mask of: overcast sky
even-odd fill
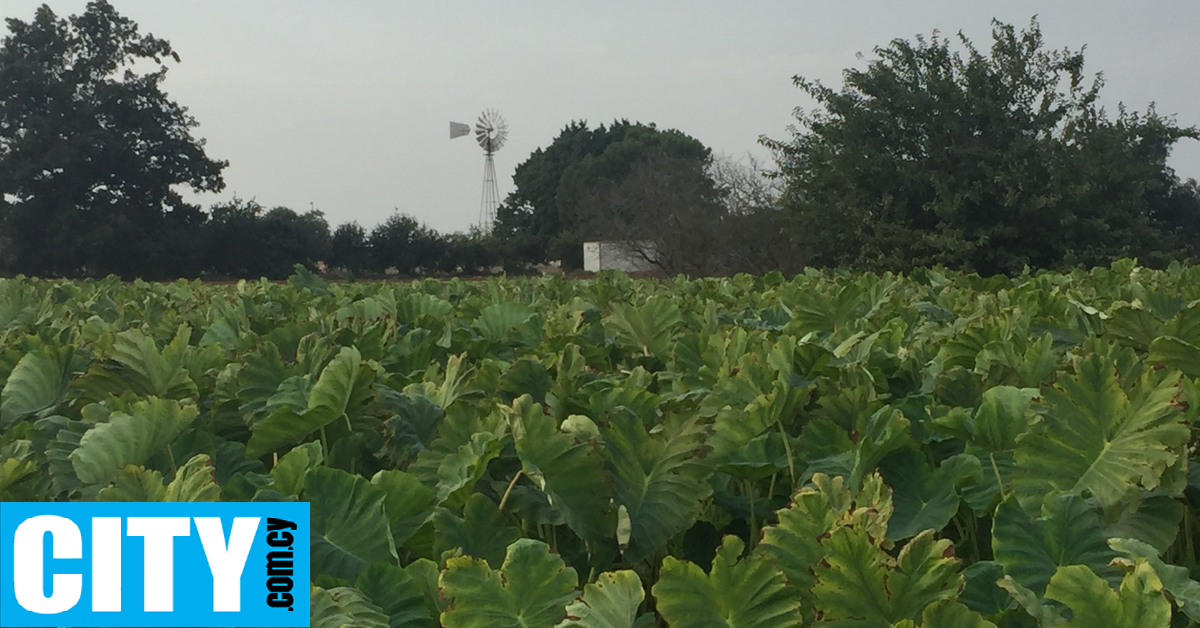
[[[472,136],[449,140],[448,121],[473,122],[483,108],[497,108],[509,121],[509,143],[495,156],[502,197],[512,190],[512,170],[536,148],[546,146],[570,120],[583,119],[594,125],[624,118],[683,130],[721,154],[768,156],[757,137],[786,137],[793,107],[810,104],[790,81],[797,73],[838,87],[842,69],[864,65],[855,55],[892,40],[939,30],[948,35],[961,30],[983,48],[989,47],[991,17],[1024,26],[1036,12],[1050,48],[1087,46],[1087,70],[1105,72],[1104,100],[1113,110],[1118,100],[1139,111],[1151,101],[1185,126],[1200,124],[1200,0],[1126,2],[1085,0],[977,2],[894,1],[586,2],[555,0],[490,2],[445,0],[435,2],[298,0],[112,0],[118,11],[137,22],[143,31],[169,40],[183,59],[170,70],[164,88],[201,122],[195,134],[206,139],[209,157],[228,160],[225,192],[194,197],[204,206],[236,195],[268,205],[323,210],[332,225],[354,219],[369,228],[398,208],[443,231],[464,230],[478,219],[484,159]],[[1171,162],[1181,176],[1200,178],[1200,141],[1178,144]],[[30,20],[41,1],[0,0],[0,15]],[[48,3],[61,17],[83,11],[84,0],[55,0]]]

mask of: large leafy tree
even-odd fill
[[[400,274],[408,275],[416,274],[419,269],[427,272],[437,267],[442,256],[442,243],[436,231],[411,216],[397,211],[371,230],[368,239],[376,271],[384,271],[389,268],[395,268]]]
[[[348,222],[338,226],[331,236],[330,256],[328,261],[331,266],[346,269],[355,273],[363,272],[371,267],[370,252],[366,230],[356,222]]]
[[[208,220],[199,231],[206,250],[204,269],[223,277],[256,278],[260,277],[283,278],[291,274],[296,263],[313,268],[318,261],[326,260],[329,256],[331,245],[329,226],[322,212],[316,209],[300,214],[286,207],[277,207],[267,210],[256,202],[235,198],[227,202],[212,205]]]
[[[44,4],[30,22],[8,18],[8,32],[0,49],[0,224],[6,240],[8,266],[15,272],[62,275],[115,273],[127,276],[182,272],[180,250],[201,254],[188,244],[204,217],[199,208],[184,201],[174,187],[183,184],[201,192],[223,189],[221,170],[228,164],[207,158],[203,142],[190,134],[198,122],[161,90],[167,72],[166,59],[179,60],[168,41],[139,33],[136,23],[118,14],[108,1],[91,1],[82,14],[61,20]]]
[[[697,140],[677,130],[661,130],[655,126],[621,120],[609,125],[590,129],[585,121],[572,122],[544,149],[540,148],[516,168],[513,181],[516,187],[498,211],[495,233],[508,243],[509,257],[521,262],[538,262],[559,258],[568,268],[582,265],[580,202],[594,191],[597,185],[619,181],[651,153],[660,152],[706,166],[711,160],[711,151]]]
[[[1165,165],[1171,146],[1181,138],[1199,138],[1197,128],[1182,128],[1150,108],[1144,115],[1121,108],[1112,119],[1098,103],[1102,80],[1085,77],[1083,51],[1047,50],[1036,19],[1024,30],[994,21],[991,52],[982,52],[960,34],[962,53],[940,36],[895,41],[874,51],[877,56],[865,69],[846,70],[840,91],[797,76],[793,81],[818,104],[814,110],[799,113],[789,141],[763,139],[774,150],[787,185],[784,199],[817,263],[875,269],[902,269],[937,263],[988,274],[1019,271],[1025,266],[1047,267],[1104,262],[1116,256],[1137,256],[1150,263],[1181,255],[1198,218],[1193,192]]]

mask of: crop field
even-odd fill
[[[1155,628],[1200,623],[1200,266],[1149,270],[1123,260],[1107,268],[990,279],[928,269],[907,276],[817,273],[665,281],[605,273],[591,279],[428,280],[398,283],[333,283],[303,271],[285,282],[124,284],[116,280],[0,279],[0,501],[310,501],[313,627],[760,627],[819,626],[960,628],[1057,626]]]

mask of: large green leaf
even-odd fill
[[[640,577],[630,569],[611,572],[600,573],[596,582],[585,585],[583,595],[566,606],[566,618],[555,628],[634,628],[638,608],[646,595]]]
[[[1043,390],[1050,414],[1021,439],[1015,454],[1017,465],[1014,487],[1027,510],[1036,508],[1042,497],[1050,492],[1061,491],[1094,496],[1104,508],[1116,503],[1140,486],[1151,489],[1156,487],[1164,470],[1180,456],[1189,437],[1189,431],[1173,401],[1178,392],[1177,377],[1167,377],[1156,383],[1154,372],[1147,372],[1125,392],[1118,380],[1115,363],[1096,355],[1077,360],[1075,374],[1060,378],[1058,384]]]
[[[1151,495],[1132,501],[1122,509],[1118,518],[1105,525],[1104,533],[1106,538],[1132,538],[1151,545],[1161,553],[1166,552],[1175,542],[1181,530],[1181,524],[1188,508],[1183,501],[1163,495]]]
[[[452,495],[461,491],[470,492],[476,483],[485,473],[488,463],[499,455],[501,447],[500,438],[489,432],[480,432],[472,435],[468,441],[443,457],[438,463],[436,469],[437,479],[435,489],[435,496],[437,503],[442,504]]]
[[[281,384],[295,374],[284,363],[276,345],[268,341],[255,351],[247,354],[236,373],[237,381],[236,393],[239,403],[239,410],[248,424],[252,425],[260,420],[266,409],[267,401],[276,394]]]
[[[246,456],[255,458],[295,442],[348,415],[369,393],[374,374],[370,368],[363,364],[360,353],[354,347],[344,347],[325,367],[309,393],[306,408],[301,412],[297,412],[287,405],[281,406],[265,418],[252,426],[252,434],[247,444]]]
[[[813,570],[824,557],[825,551],[820,540],[837,528],[849,526],[862,529],[873,538],[880,539],[884,537],[892,510],[889,492],[878,473],[866,477],[863,490],[855,495],[845,485],[845,478],[840,476],[832,478],[823,474],[814,475],[811,483],[797,491],[788,507],[777,512],[778,523],[764,528],[761,540],[755,551],[769,557],[781,568],[794,592],[807,609],[811,600],[810,590],[815,580]]]
[[[119,472],[110,485],[99,490],[96,496],[96,501],[107,502],[158,502],[165,501],[165,488],[162,474],[156,471],[137,466],[129,465]]]
[[[440,580],[443,593],[452,603],[440,616],[444,628],[550,628],[566,617],[566,605],[577,597],[577,574],[573,569],[567,568],[560,557],[551,553],[544,543],[530,539],[520,539],[509,546],[503,565],[497,571],[478,558],[466,556],[450,558]]]
[[[1080,497],[1069,494],[1047,495],[1037,518],[1029,516],[1015,500],[1007,500],[998,507],[993,525],[992,546],[996,562],[1004,567],[1005,573],[1040,596],[1059,566],[1084,565],[1114,582],[1120,581],[1119,571],[1107,565],[1116,555],[1106,544],[1098,514]]]
[[[1071,610],[1073,618],[1060,625],[1064,628],[1093,628],[1099,626],[1110,628],[1167,628],[1171,623],[1171,608],[1162,591],[1162,585],[1152,568],[1145,562],[1139,559],[1132,573],[1125,576],[1118,591],[1114,591],[1108,584],[1085,566],[1079,565],[1060,567],[1051,579],[1046,589],[1046,598],[1059,602]]]
[[[40,481],[44,476],[39,470],[37,462],[33,457],[32,441],[27,440],[17,440],[0,447],[0,501],[34,501],[39,497],[40,489],[32,480],[36,478]]]
[[[196,454],[177,470],[174,478],[166,487],[164,501],[173,502],[215,502],[221,500],[221,489],[216,483],[214,477],[214,468],[208,455],[204,454]]]
[[[349,587],[339,587],[327,590],[313,585],[311,593],[310,620],[309,627],[314,628],[389,628],[388,616],[377,606],[366,599],[361,592]]]
[[[397,545],[401,545],[429,520],[436,506],[434,491],[423,484],[413,475],[397,470],[384,470],[377,473],[370,481],[386,493],[386,510],[390,523],[391,531]]]
[[[1018,437],[1027,429],[1029,422],[1025,414],[1031,400],[1039,396],[1039,390],[1031,388],[1018,388],[1010,386],[997,386],[984,391],[982,398],[982,402],[974,417],[972,432],[972,444],[987,452],[998,452],[1011,450],[1016,447]]]
[[[364,379],[362,356],[355,347],[343,347],[339,352],[323,369],[309,396],[308,407],[322,406],[333,409],[338,418],[348,413],[355,402],[359,402],[367,395],[372,382],[369,376]]]
[[[270,474],[274,479],[273,488],[284,496],[297,496],[304,487],[305,479],[311,470],[322,464],[324,459],[321,442],[309,442],[294,448],[278,459],[277,463],[272,467]]]
[[[559,431],[555,421],[534,404],[527,394],[514,401],[513,407],[505,409],[515,438],[517,454],[522,463],[522,472],[545,493],[551,505],[560,511],[567,525],[585,541],[594,542],[612,538],[615,530],[615,513],[601,455],[595,439],[584,440],[572,434]]]
[[[420,558],[406,566],[404,570],[412,580],[415,585],[424,595],[426,608],[432,617],[436,620],[449,604],[449,600],[445,599],[441,594],[439,582],[441,571],[437,563],[428,559]]]
[[[461,518],[445,508],[439,508],[433,516],[436,532],[436,548],[442,552],[455,552],[482,559],[494,567],[500,565],[509,546],[521,537],[520,531],[505,520],[494,502],[483,494],[470,495]]]
[[[899,621],[918,618],[927,606],[935,602],[955,598],[965,582],[958,570],[958,561],[951,557],[952,545],[948,540],[935,540],[932,531],[923,532],[907,543],[895,559],[881,549],[864,530],[842,527],[821,541],[825,554],[824,561],[815,570],[817,580],[812,589],[815,605],[823,621],[868,627],[888,627]]]
[[[970,565],[963,570],[965,581],[964,588],[957,599],[972,610],[988,616],[996,615],[1008,609],[1012,605],[1012,600],[1007,592],[996,584],[1004,575],[1004,567],[995,561],[981,561]]]
[[[199,415],[195,405],[181,405],[178,401],[153,398],[133,404],[129,413],[113,412],[107,421],[96,425],[83,434],[78,447],[70,453],[71,464],[80,481],[90,484],[103,483],[115,477],[119,471],[127,465],[142,465],[152,456],[162,452]]]
[[[712,464],[704,458],[706,429],[697,417],[685,421],[672,433],[649,434],[640,419],[627,411],[614,413],[605,435],[608,446],[615,504],[627,510],[631,531],[624,555],[629,561],[638,561],[652,556],[663,549],[669,539],[692,524],[700,508],[701,501],[711,493],[710,478],[713,472]]]
[[[880,468],[885,480],[892,489],[892,497],[894,510],[888,526],[888,537],[894,540],[902,540],[928,529],[938,531],[947,525],[959,508],[959,488],[966,483],[975,482],[982,478],[981,466],[977,458],[968,454],[955,455],[943,461],[935,470],[931,470],[922,455],[914,449],[904,449],[885,458]]]
[[[922,615],[920,628],[996,628],[996,624],[983,618],[980,614],[955,601],[945,600],[928,605]],[[893,625],[893,628],[917,628],[918,624],[911,620],[904,620]]]
[[[1194,622],[1200,623],[1200,582],[1191,579],[1190,574],[1187,568],[1166,563],[1160,559],[1158,549],[1135,539],[1109,539],[1108,543],[1113,549],[1126,557],[1125,562],[1136,568],[1137,561],[1144,560],[1155,573],[1161,582],[1163,590],[1167,592],[1176,605]]]
[[[1123,306],[1112,310],[1104,324],[1106,335],[1115,337],[1125,341],[1129,345],[1141,351],[1147,350],[1153,341],[1161,334],[1163,323],[1146,309]]]
[[[71,378],[71,364],[74,353],[73,348],[69,348],[60,356],[48,351],[29,352],[16,364],[0,391],[0,431],[7,429],[20,419],[33,415],[43,416],[53,411],[66,397]]]
[[[333,409],[319,406],[298,414],[286,406],[275,411],[254,426],[251,437],[246,446],[246,457],[257,458],[296,442],[308,435],[335,421],[338,417]]]
[[[404,570],[394,565],[384,562],[375,562],[367,566],[359,575],[355,582],[355,587],[373,603],[388,615],[390,628],[434,628],[435,624],[427,606],[424,594],[417,582]]]
[[[1150,347],[1148,358],[1150,362],[1164,365],[1178,369],[1191,377],[1200,377],[1200,345],[1172,336],[1162,336],[1154,340]]]
[[[863,478],[874,471],[885,456],[901,447],[910,440],[909,432],[910,424],[899,409],[883,408],[868,417],[859,433],[854,453],[854,460],[851,474],[849,478],[851,488],[858,490],[862,485]]]
[[[745,627],[764,628],[784,628],[801,626],[800,602],[787,588],[785,575],[770,561],[758,555],[741,558],[744,545],[736,536],[725,536],[713,561],[711,571],[706,575],[697,565],[668,556],[663,560],[660,578],[653,588],[658,611],[671,628]]]
[[[542,335],[542,322],[536,310],[519,302],[509,301],[493,304],[483,309],[478,318],[474,321],[473,326],[485,340],[491,343],[503,345],[533,347],[537,345]]]
[[[1200,302],[1196,302],[1173,317],[1162,329],[1162,336],[1155,339],[1151,345],[1148,358],[1151,362],[1165,365],[1179,369],[1190,377],[1200,377]]]
[[[982,401],[971,422],[971,439],[966,443],[965,452],[975,456],[981,461],[982,475],[979,482],[964,488],[962,496],[977,514],[991,512],[997,503],[1010,489],[1014,466],[1014,453],[1019,437],[1027,431],[1030,423],[1029,411],[1030,403],[1040,394],[1037,389],[1006,386],[996,386],[983,392]]]
[[[1044,602],[1032,591],[1022,586],[1011,577],[1006,575],[998,581],[997,585],[1009,593],[1013,600],[1035,621],[1037,626],[1044,628],[1051,628],[1061,625],[1064,621],[1059,607]]]
[[[647,355],[652,355],[665,359],[669,356],[674,328],[682,322],[681,310],[672,299],[662,296],[655,296],[648,299],[639,307],[618,303],[612,305],[613,312],[606,320],[614,329],[618,341]]]
[[[312,539],[311,556],[313,575],[326,574],[352,582],[368,564],[396,554],[384,505],[386,498],[384,491],[373,485],[365,478],[336,469],[317,467],[309,472],[305,481],[304,498],[309,501]]]
[[[117,334],[109,357],[113,363],[112,367],[93,366],[85,378],[84,387],[118,395],[130,391],[140,395],[174,399],[196,398],[198,390],[186,367],[191,331],[187,325],[181,325],[172,340],[160,352],[154,339],[137,329],[130,329]]]

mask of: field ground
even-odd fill
[[[1186,626],[1200,617],[1200,266],[1149,270],[1124,260],[1109,268],[986,279],[930,269],[907,276],[847,274],[647,280],[618,275],[338,283],[301,273],[285,282],[141,283],[0,279],[0,500],[304,500],[312,509],[313,626],[826,626],[1053,626]]]

